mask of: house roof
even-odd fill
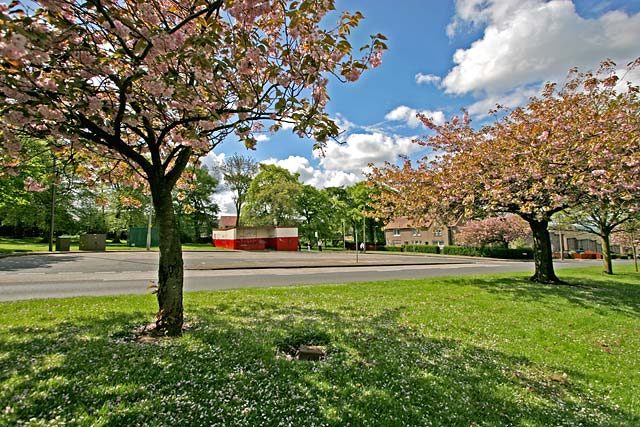
[[[417,228],[413,225],[413,221],[408,218],[409,217],[402,217],[394,218],[385,225],[385,230],[394,229],[410,229]],[[418,228],[424,229],[428,229],[432,225],[432,221],[428,221]]]
[[[232,228],[236,226],[236,224],[237,216],[221,216],[219,219],[218,223],[218,227],[221,228]]]

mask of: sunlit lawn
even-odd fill
[[[42,242],[42,238],[38,237],[32,238],[22,238],[0,237],[0,254],[5,253],[40,252],[49,251],[48,243]],[[215,248],[211,243],[186,243],[182,245],[183,250],[219,250],[219,248]],[[138,247],[132,247],[128,246],[126,241],[115,243],[107,241],[106,250],[144,250],[144,248]],[[76,238],[71,241],[70,250],[75,251],[79,250],[77,237]],[[151,247],[152,250],[157,251],[158,247]],[[55,251],[55,243],[54,248]]]
[[[629,266],[617,266],[618,275],[604,278],[597,269],[561,270],[561,277],[581,287],[532,285],[524,275],[499,275],[423,280],[192,293],[184,297],[190,330],[180,339],[141,343],[131,341],[131,329],[152,320],[155,304],[153,295],[3,303],[0,310],[0,425],[165,426],[333,426],[512,425],[545,426],[569,425],[640,426],[640,276]],[[328,355],[324,362],[289,361],[281,351],[299,343],[325,345]]]

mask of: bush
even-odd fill
[[[508,259],[529,259],[533,258],[533,250],[530,248],[523,248],[517,249],[493,247],[488,247],[480,248],[465,246],[445,246],[442,251],[443,254],[450,255],[475,256]]]
[[[474,247],[464,246],[446,246],[442,249],[442,253],[448,255],[474,256],[482,256],[479,249]]]
[[[533,250],[530,248],[522,248],[516,249],[506,248],[486,247],[481,249],[482,254],[481,256],[506,259],[533,259]]]
[[[400,246],[383,246],[378,249],[382,251],[393,252],[402,252],[403,248]]]
[[[422,253],[439,254],[440,250],[439,246],[435,245],[405,245],[402,247],[404,252],[413,252]]]

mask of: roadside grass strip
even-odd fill
[[[188,329],[177,339],[139,340],[133,335],[136,328],[152,321],[156,304],[153,296],[99,297],[0,303],[0,426],[458,426],[481,425],[564,426],[640,425],[640,275],[629,266],[619,266],[615,276],[603,276],[597,268],[562,270],[560,275],[573,286],[548,286],[531,283],[524,274],[515,274],[190,293],[184,295]],[[319,361],[296,360],[295,349],[302,345],[321,347],[325,356]]]

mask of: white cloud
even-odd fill
[[[219,215],[236,215],[235,207],[233,201],[233,192],[224,190],[225,191],[218,191],[213,195],[213,199],[219,207]]]
[[[304,183],[313,175],[314,171],[307,158],[299,156],[289,156],[287,159],[281,160],[273,158],[262,161],[259,163],[269,164],[273,164],[288,170],[292,173],[298,173],[300,176],[300,180]]]
[[[576,66],[583,70],[598,68],[599,61],[610,58],[624,65],[638,55],[638,41],[640,37],[640,14],[629,15],[621,11],[612,11],[593,19],[586,19],[578,15],[572,2],[568,0],[458,0],[456,4],[456,16],[448,29],[456,32],[464,22],[474,26],[485,25],[483,37],[475,42],[467,49],[458,49],[453,58],[456,65],[441,82],[448,94],[498,94],[536,82],[562,79],[570,68]]]
[[[224,162],[225,158],[225,153],[217,154],[213,152],[209,152],[203,159],[202,157],[201,163],[211,170],[215,169]]]
[[[351,172],[347,172],[340,170],[323,170],[314,168],[310,163],[309,159],[299,156],[289,156],[288,158],[280,160],[272,158],[260,163],[273,164],[288,170],[292,173],[298,173],[300,182],[307,185],[311,185],[317,188],[337,187],[348,186],[355,184],[363,179],[362,174],[358,174]]]
[[[328,171],[341,171],[358,175],[367,170],[369,164],[381,165],[386,161],[395,162],[400,155],[408,156],[422,149],[419,145],[412,142],[413,138],[385,134],[376,132],[371,134],[356,133],[349,135],[344,143],[338,143],[334,141],[328,142],[323,152],[315,151],[313,156],[318,158],[322,167]]]
[[[385,120],[396,121],[404,121],[410,128],[415,128],[422,125],[422,122],[417,118],[417,114],[420,113],[432,119],[437,124],[443,124],[445,121],[445,117],[443,111],[433,111],[425,110],[419,111],[407,106],[401,105],[385,115]]]
[[[257,142],[263,142],[268,140],[271,138],[266,134],[263,133],[255,135],[255,138]]]
[[[417,84],[435,84],[433,85],[439,86],[439,85],[441,81],[441,77],[436,75],[430,74],[425,74],[419,73],[415,75],[415,80]]]
[[[347,132],[356,127],[358,126],[339,113],[337,113],[335,118],[334,120],[336,124],[339,128],[341,132]]]

